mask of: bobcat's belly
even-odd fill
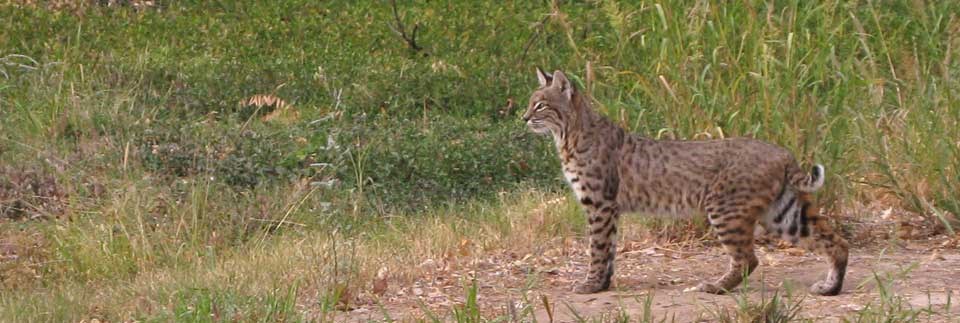
[[[633,212],[645,216],[668,219],[689,219],[701,213],[696,210],[688,208],[663,208],[655,209],[652,208],[648,209],[640,209]]]
[[[681,192],[668,195],[651,192],[642,193],[636,191],[620,192],[621,196],[617,201],[623,211],[628,212],[637,213],[647,216],[665,218],[689,218],[698,215],[702,213],[698,207],[696,202],[697,198],[689,194]]]

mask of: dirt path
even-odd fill
[[[960,279],[960,253],[932,255],[929,251],[902,249],[893,253],[876,250],[870,251],[857,249],[851,259],[847,283],[842,294],[834,297],[814,296],[806,293],[807,286],[820,279],[827,269],[822,261],[811,255],[792,256],[784,252],[762,252],[763,265],[748,281],[749,298],[756,302],[763,292],[768,298],[775,291],[791,290],[793,295],[802,297],[802,317],[831,320],[850,315],[871,303],[875,306],[879,304],[878,278],[913,308],[923,308],[929,305],[940,307],[946,304],[948,292],[959,297]],[[682,292],[684,288],[694,285],[703,277],[711,277],[726,267],[726,257],[715,249],[687,257],[648,257],[642,265],[632,266],[642,262],[633,256],[619,282],[617,290],[596,295],[578,295],[569,293],[562,289],[551,289],[548,293],[555,296],[556,301],[567,302],[583,317],[594,317],[624,310],[632,317],[642,317],[647,292],[654,295],[650,308],[655,318],[675,317],[680,323],[712,318],[708,312],[735,308],[736,297]],[[553,315],[560,321],[573,320],[569,310]],[[549,321],[549,317],[543,308],[536,312],[538,321]],[[960,307],[953,306],[951,312],[960,314]]]
[[[464,283],[471,277],[477,278],[479,307],[484,314],[493,317],[514,317],[522,321],[555,322],[574,322],[577,316],[588,318],[613,318],[624,312],[637,321],[648,307],[654,318],[683,322],[715,320],[715,311],[735,311],[737,299],[743,294],[722,296],[682,291],[705,278],[713,279],[726,268],[727,259],[717,247],[678,250],[653,247],[639,248],[639,243],[627,243],[618,259],[614,288],[607,292],[590,295],[576,295],[569,290],[586,270],[579,244],[570,243],[560,248],[527,255],[498,254],[476,259],[465,265],[426,261],[424,275],[412,283],[397,286],[379,298],[382,309],[377,305],[360,306],[336,319],[351,321],[384,320],[384,309],[394,319],[425,317],[424,308],[438,315],[445,315],[464,300]],[[907,308],[930,308],[939,313],[934,316],[921,315],[921,321],[937,321],[960,322],[960,306],[956,305],[960,292],[960,252],[945,239],[926,242],[852,249],[846,283],[841,295],[832,297],[815,296],[806,292],[807,287],[825,274],[827,264],[815,256],[797,249],[780,249],[770,246],[757,248],[762,266],[750,277],[746,297],[755,302],[764,296],[790,291],[792,300],[801,302],[800,317],[826,321],[838,321],[843,317],[851,317],[869,306],[878,307],[881,302],[879,283]],[[644,304],[652,293],[650,306]]]

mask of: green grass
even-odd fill
[[[26,213],[43,215],[40,220],[0,220],[0,242],[14,247],[20,257],[0,263],[0,320],[28,321],[137,318],[147,320],[258,319],[273,317],[301,320],[304,308],[331,308],[322,299],[337,289],[361,290],[376,255],[397,253],[412,257],[438,254],[464,237],[507,245],[519,234],[508,214],[533,209],[545,198],[565,193],[550,141],[529,134],[518,118],[535,83],[533,68],[564,69],[593,96],[598,110],[630,129],[652,137],[685,138],[751,136],[787,146],[803,161],[826,164],[829,184],[819,198],[831,212],[854,210],[886,193],[893,197],[882,201],[921,214],[950,231],[958,229],[960,169],[960,35],[960,5],[951,1],[919,2],[901,0],[878,3],[783,1],[742,3],[720,6],[682,1],[619,3],[613,1],[468,3],[399,1],[397,10],[408,31],[417,23],[419,52],[412,50],[387,26],[395,23],[389,2],[239,1],[158,1],[156,7],[82,5],[57,8],[0,1],[0,163],[14,168],[0,173],[0,197],[39,195],[9,187],[11,172],[26,170],[56,179],[34,185],[61,189],[65,197],[35,196],[25,200]],[[256,93],[284,98],[296,113],[275,121],[263,121],[266,111],[237,104]],[[541,236],[573,234],[582,222],[571,203],[536,233]],[[370,252],[353,259],[331,251],[331,236]],[[439,236],[410,240],[424,226],[443,229]],[[255,286],[248,289],[217,284],[225,276]],[[311,254],[291,255],[290,244],[302,244]],[[284,269],[309,265],[316,273]],[[273,252],[293,257],[287,261],[268,254]],[[108,298],[131,299],[115,305]]]
[[[717,305],[713,308],[707,308],[710,320],[725,323],[744,323],[763,322],[767,323],[784,322],[798,322],[805,320],[799,315],[803,305],[803,297],[792,297],[792,288],[788,286],[782,291],[773,291],[772,293],[761,286],[758,300],[751,300],[749,295],[745,292],[748,288],[747,284],[743,284],[741,290],[731,295],[735,302],[735,305],[727,308]]]
[[[896,275],[891,275],[887,277],[882,277],[878,273],[873,273],[872,281],[876,284],[879,296],[876,300],[869,303],[861,310],[860,310],[844,320],[850,322],[918,322],[938,318],[934,315],[949,316],[950,304],[945,307],[944,313],[939,313],[932,308],[915,308],[902,296],[891,291],[891,287],[896,280]],[[900,275],[904,275],[914,267],[910,266]]]

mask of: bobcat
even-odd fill
[[[766,231],[777,234],[781,238],[827,257],[831,267],[825,279],[812,285],[810,292],[821,295],[837,295],[841,290],[847,264],[848,244],[818,213],[810,195],[824,184],[824,168],[817,164],[809,174],[801,170],[792,154],[783,148],[757,140],[742,138],[702,141],[656,140],[630,134],[592,109],[588,101],[560,70],[549,75],[536,68],[540,86],[531,96],[523,119],[533,132],[552,135],[560,157],[564,175],[587,214],[590,238],[590,269],[585,281],[574,288],[576,293],[592,293],[608,290],[614,271],[615,246],[618,220],[621,213],[634,212],[674,215],[705,214],[731,260],[728,270],[713,283],[703,282],[690,289],[720,295],[735,287],[760,264],[753,250],[754,230],[759,222]]]

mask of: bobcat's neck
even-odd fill
[[[626,134],[623,129],[592,109],[586,99],[578,93],[573,99],[578,115],[567,122],[562,133],[553,135],[562,163],[569,164],[586,165],[597,161],[597,154],[612,152],[620,148]]]

